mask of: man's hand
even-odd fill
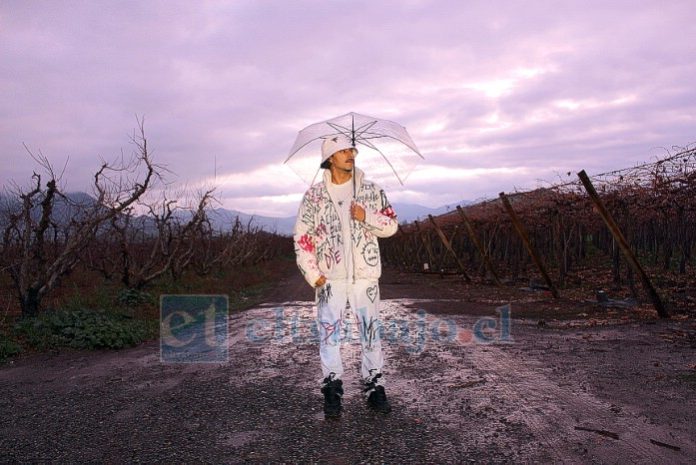
[[[351,214],[351,218],[361,222],[365,222],[365,212],[364,208],[360,205],[352,201],[350,210]]]
[[[316,282],[315,285],[315,287],[319,287],[323,286],[326,282],[327,281],[326,277],[322,275]]]

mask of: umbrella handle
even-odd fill
[[[352,275],[352,281],[354,285],[356,280],[355,271],[356,266],[355,261],[355,255],[353,249],[352,242],[353,234],[352,229],[354,225],[354,221],[349,221],[351,231],[350,238],[350,244],[352,263]],[[354,203],[357,197],[356,186],[356,176],[355,161],[353,161],[352,174],[353,196]]]
[[[357,196],[356,187],[356,181],[355,177],[356,173],[355,168],[355,160],[353,163],[352,174],[353,194],[353,200],[356,200]]]

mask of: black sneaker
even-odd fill
[[[323,384],[321,391],[324,396],[324,412],[326,418],[336,418],[340,417],[342,409],[341,403],[341,399],[343,395],[343,391],[342,380],[338,379],[335,379],[335,374],[331,373],[328,377],[323,380]]]
[[[391,406],[387,398],[384,387],[381,385],[376,384],[377,379],[381,377],[382,373],[378,373],[365,383],[365,387],[364,392],[366,393],[368,406],[373,410],[382,413],[387,413],[391,412]]]

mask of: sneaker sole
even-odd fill
[[[385,413],[390,413],[392,410],[391,406],[387,408],[379,407],[380,406],[375,406],[368,404],[369,409],[373,411],[378,413],[382,413],[387,414]]]

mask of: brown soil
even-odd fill
[[[231,311],[229,362],[216,364],[169,364],[160,362],[158,340],[128,350],[93,352],[64,351],[24,356],[0,367],[0,449],[2,462],[201,463],[551,463],[694,463],[696,428],[692,417],[696,407],[696,323],[687,318],[658,319],[648,304],[630,308],[606,308],[592,302],[594,295],[567,295],[557,301],[543,291],[523,290],[517,287],[468,286],[451,276],[404,274],[386,270],[381,287],[384,324],[403,324],[410,332],[385,332],[387,391],[395,410],[389,415],[372,414],[365,407],[357,377],[360,355],[357,343],[345,344],[345,413],[339,421],[325,421],[320,408],[318,346],[310,336],[313,292],[291,266],[251,309]],[[510,304],[509,338],[501,332],[500,308]],[[497,326],[480,334],[492,342],[477,342],[475,335],[483,320]],[[258,342],[248,338],[250,328],[266,328]]]

